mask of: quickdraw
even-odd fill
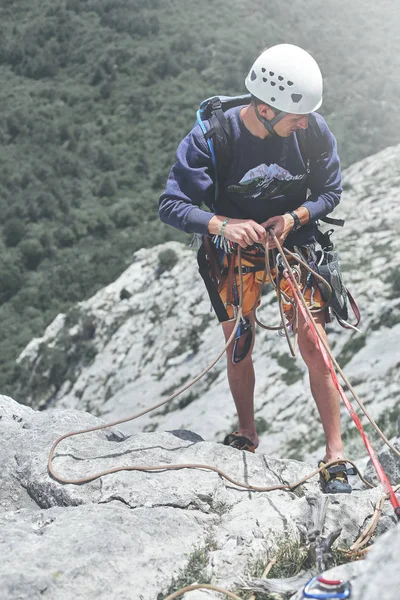
[[[350,598],[351,594],[351,584],[349,581],[331,580],[324,579],[323,577],[317,576],[310,580],[305,586],[303,590],[303,598],[320,599],[343,599]]]

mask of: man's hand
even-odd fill
[[[224,228],[224,237],[231,241],[239,244],[243,248],[253,245],[255,243],[266,244],[266,231],[264,226],[250,219],[237,219],[229,218],[228,222]],[[210,220],[208,226],[208,230],[210,234],[215,235],[220,233],[221,227],[225,217],[214,215]]]
[[[283,246],[285,240],[291,231],[294,225],[294,221],[293,217],[289,214],[284,214],[284,215],[272,217],[262,224],[262,228],[273,230],[276,237],[281,246]],[[274,248],[277,247],[270,236],[270,241],[269,248]]]

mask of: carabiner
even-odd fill
[[[224,304],[224,308],[227,309],[229,305],[230,307],[231,305],[233,312],[233,318],[228,320],[232,321],[236,320],[238,311],[238,307],[237,305],[230,302],[225,302]]]
[[[236,334],[232,356],[232,360],[233,364],[237,364],[243,360],[247,355],[250,349],[252,342],[252,326],[250,320],[246,317],[242,316]]]
[[[277,253],[275,259],[276,266],[278,270],[282,272],[284,270],[286,266],[281,254],[279,253]]]
[[[303,598],[320,599],[346,599],[351,597],[351,584],[349,581],[335,580],[328,580],[318,576],[310,580],[305,586],[303,590]]]
[[[311,291],[310,300],[309,309],[312,310],[315,306],[315,298],[314,300],[315,291],[314,287],[311,286]]]

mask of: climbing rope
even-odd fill
[[[338,461],[331,461],[324,464],[324,466],[316,469],[306,477],[292,483],[269,486],[254,486],[237,481],[218,468],[210,465],[191,463],[185,463],[173,465],[145,465],[141,466],[127,465],[101,471],[83,478],[73,479],[63,477],[56,472],[53,466],[54,453],[58,445],[64,440],[71,437],[110,428],[136,419],[158,408],[171,401],[194,384],[209,371],[224,354],[234,338],[242,316],[243,283],[240,246],[238,252],[239,292],[239,306],[234,328],[223,349],[213,361],[197,376],[174,392],[165,400],[151,407],[129,417],[93,427],[64,434],[55,440],[49,453],[48,462],[48,471],[53,478],[61,483],[77,485],[90,482],[103,476],[121,471],[155,471],[176,470],[188,468],[213,471],[231,483],[246,490],[264,492],[278,490],[293,490],[325,469]],[[342,460],[352,465],[356,470],[361,480],[369,487],[374,487],[368,481],[364,479],[354,462],[349,459]]]
[[[338,380],[336,373],[333,367],[333,362],[334,358],[326,341],[317,329],[310,310],[307,305],[302,296],[301,291],[296,279],[293,275],[289,264],[284,253],[282,257],[286,267],[283,274],[291,289],[305,322],[307,323],[312,333],[326,365],[331,375],[333,381],[350,415],[357,427],[361,435],[374,467],[380,481],[394,509],[396,516],[400,521],[400,504],[394,492],[387,476],[380,462],[372,445],[363,428],[360,420],[353,408]],[[337,369],[346,384],[349,384],[348,380],[335,360]],[[366,414],[368,413],[363,406],[356,393],[353,394],[355,398]],[[272,230],[271,234],[278,248],[282,251],[278,241]],[[389,447],[400,456],[400,453],[387,440]],[[294,254],[285,249],[286,253],[293,258]],[[376,429],[383,435],[377,425]],[[375,424],[372,419],[369,420]]]
[[[175,470],[187,468],[196,468],[214,471],[235,485],[249,490],[260,491],[271,491],[279,489],[292,490],[328,467],[336,463],[338,461],[330,461],[320,468],[316,469],[308,476],[296,482],[267,487],[253,486],[236,481],[219,469],[213,466],[201,464],[151,465],[140,466],[128,465],[102,471],[86,477],[77,479],[65,478],[57,474],[53,466],[53,459],[56,448],[63,440],[74,436],[101,430],[134,420],[158,408],[171,401],[194,384],[209,371],[222,357],[233,340],[242,317],[243,285],[241,254],[241,248],[238,246],[239,300],[239,305],[233,330],[224,347],[215,359],[200,373],[194,378],[171,394],[167,399],[151,407],[129,417],[78,431],[70,432],[60,436],[53,444],[49,453],[48,462],[48,471],[55,480],[67,484],[80,484],[89,482],[105,475],[125,470],[132,471],[148,471]],[[273,231],[269,231],[271,236],[285,264],[289,284],[292,285],[293,292],[296,296],[296,305],[303,307],[307,321],[311,327],[314,322],[311,312],[306,303],[297,282],[294,277],[290,278],[291,268],[286,258],[285,254],[301,264],[306,269],[316,277],[322,279],[319,275],[312,270],[300,257],[286,249],[282,249]],[[394,453],[400,457],[400,452],[389,442],[368,412],[338,364],[325,341],[315,330],[323,347],[360,407],[380,436]],[[374,487],[365,480],[354,463],[349,459],[342,460],[354,466],[360,478],[367,486]],[[270,269],[269,262],[266,257],[266,271]],[[350,404],[350,416],[356,415]],[[269,248],[267,240],[266,255],[268,255]],[[273,281],[271,274],[269,270],[269,277]],[[332,367],[331,372],[336,377]],[[387,491],[387,484],[384,489]]]
[[[272,229],[269,233],[279,252],[284,265],[283,275],[291,288],[294,300],[293,304],[294,314],[291,324],[296,335],[299,309],[312,331],[336,386],[352,418],[361,434],[379,478],[386,493],[380,500],[375,510],[374,516],[367,531],[362,533],[351,549],[361,552],[360,547],[368,542],[375,529],[384,501],[389,498],[400,521],[400,506],[395,494],[370,442],[363,429],[360,421],[339,383],[334,368],[338,372],[361,409],[384,442],[399,457],[400,452],[392,445],[369,414],[332,354],[328,345],[317,329],[311,312],[306,303],[286,256],[301,265],[329,288],[327,282],[296,254],[281,247]],[[218,355],[205,369],[189,382],[179,388],[163,401],[132,416],[105,424],[64,434],[57,438],[51,448],[48,458],[48,472],[55,480],[65,484],[83,484],[109,474],[121,471],[154,471],[177,470],[189,468],[213,471],[234,485],[250,491],[267,492],[277,490],[292,490],[330,466],[337,464],[337,459],[328,462],[305,477],[295,482],[264,487],[246,484],[235,480],[220,469],[209,465],[192,463],[171,465],[147,465],[141,466],[127,465],[101,471],[83,478],[71,479],[60,476],[53,467],[54,454],[58,445],[67,438],[113,427],[136,419],[170,402],[189,388],[214,367],[227,350],[234,338],[242,318],[243,290],[243,280],[241,256],[241,248],[238,246],[239,302],[234,328],[225,345]],[[222,593],[235,600],[242,600],[233,593],[214,586],[196,584],[180,590],[164,599],[172,600],[186,592],[200,588],[210,589]],[[291,353],[295,350],[290,341],[290,335],[282,307],[282,296],[278,276],[276,286],[282,322]],[[269,280],[274,283],[269,262],[269,236],[267,236],[265,267],[263,281],[269,276]],[[341,462],[351,464],[356,470],[361,480],[369,487],[373,487],[362,475],[353,461],[343,458]],[[262,285],[255,304],[257,304],[262,292]],[[262,327],[269,328],[258,322]],[[278,273],[278,268],[274,271]]]

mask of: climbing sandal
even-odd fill
[[[255,446],[253,442],[244,436],[243,436],[237,431],[236,431],[226,436],[223,442],[224,445],[230,446],[237,449],[254,453],[255,451]]]
[[[329,494],[332,493],[346,493],[348,494],[352,492],[352,488],[348,481],[348,474],[352,475],[356,473],[353,469],[349,469],[344,462],[338,463],[330,466],[324,469],[320,472],[320,483],[323,493]],[[321,459],[318,463],[318,468],[324,467],[325,463]]]

